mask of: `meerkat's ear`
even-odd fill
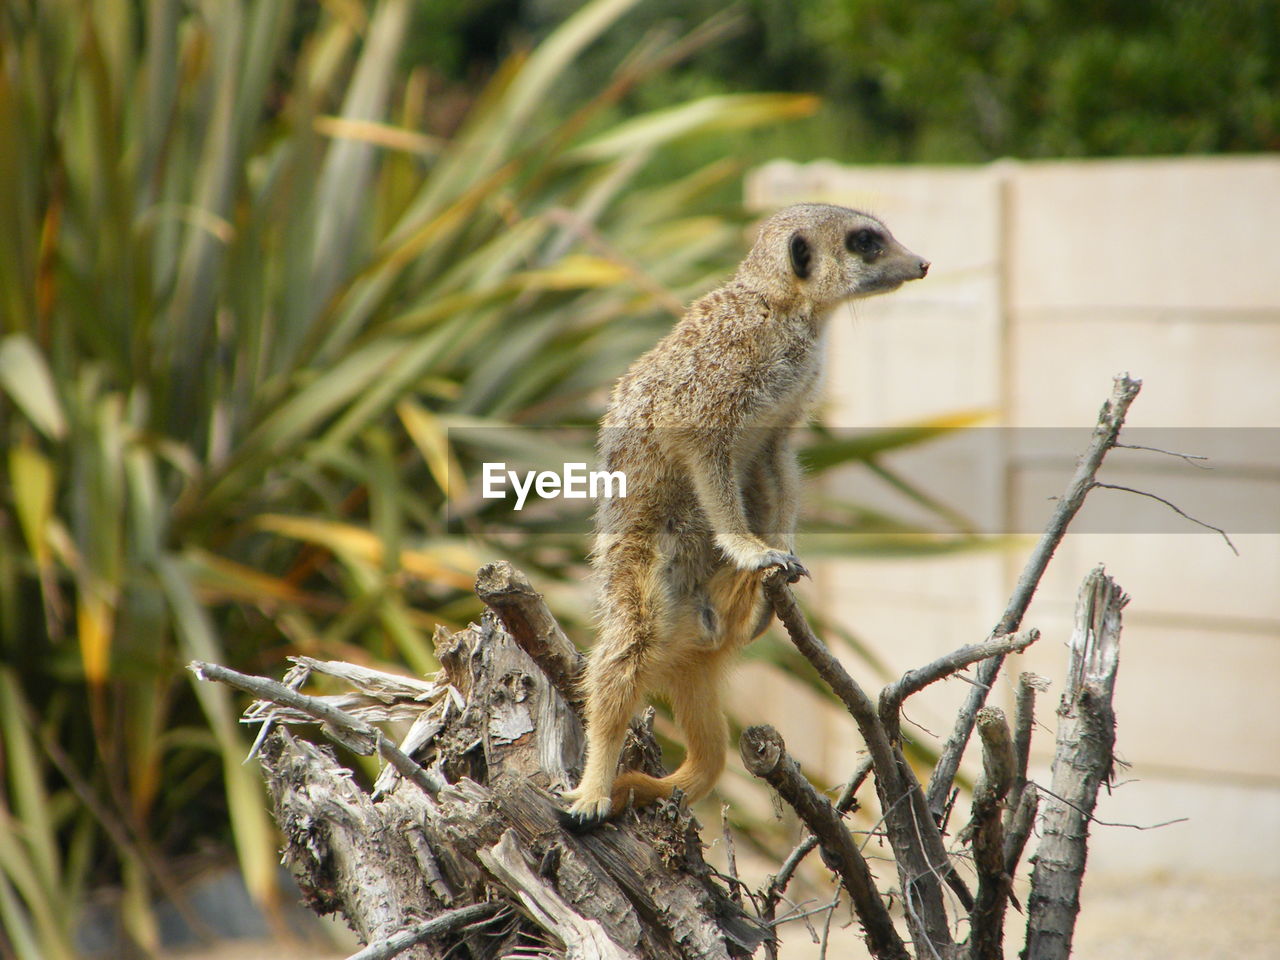
[[[800,279],[805,279],[810,275],[811,259],[812,255],[810,245],[800,233],[792,234],[789,244],[790,260],[795,275]]]

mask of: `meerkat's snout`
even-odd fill
[[[928,271],[932,263],[922,258],[918,262],[918,277],[915,279],[922,279],[927,276]]]

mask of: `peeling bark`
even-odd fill
[[[193,664],[197,672],[262,696],[246,717],[274,728],[261,741],[260,757],[285,843],[284,858],[316,913],[342,913],[368,948],[367,956],[484,960],[525,949],[553,956],[615,960],[729,960],[750,956],[769,931],[730,897],[703,860],[696,822],[673,802],[626,815],[583,837],[565,833],[558,824],[556,792],[576,778],[586,745],[580,717],[562,692],[568,672],[546,673],[545,663],[573,664],[563,647],[548,661],[559,631],[538,620],[541,597],[521,590],[514,602],[530,608],[509,615],[515,623],[543,623],[537,660],[489,614],[462,632],[439,631],[435,640],[442,670],[434,679],[413,680],[342,664],[300,660],[286,685],[207,664]],[[399,766],[385,766],[372,791],[361,786],[330,748],[299,739],[286,726],[317,723],[328,738],[355,752],[411,757],[411,777]],[[353,684],[353,691],[330,697],[310,697],[296,691],[310,672],[324,672]],[[651,769],[657,761],[650,716],[633,727],[629,755]],[[412,718],[408,732],[397,748],[375,724]],[[470,922],[487,902],[488,923]],[[454,917],[457,923],[425,924],[433,917]]]
[[[1115,721],[1112,701],[1118,663],[1122,609],[1129,599],[1100,566],[1084,580],[1077,603],[1067,687],[1062,698],[1052,777],[1052,791],[1042,803],[1042,838],[1034,859],[1025,956],[1034,960],[1065,960],[1070,954],[1072,937],[1079,908],[1079,895],[1086,862],[1088,830],[1100,785],[1112,777]]]

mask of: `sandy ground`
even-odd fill
[[[1072,955],[1075,960],[1266,960],[1280,960],[1280,880],[1244,881],[1237,878],[1150,876],[1135,877],[1103,876],[1087,877]],[[784,942],[783,958],[791,960],[818,958],[820,950],[804,930],[794,926]],[[848,930],[838,937],[833,934],[828,956],[834,960],[859,960],[869,955]],[[1007,926],[1006,958],[1016,958],[1023,944],[1024,919],[1012,913]]]
[[[1280,879],[1251,881],[1221,877],[1144,876],[1140,877],[1098,876],[1087,879],[1073,957],[1080,960],[1280,960]],[[168,954],[175,960],[325,960],[347,956],[347,952],[266,941],[233,940],[205,949]],[[792,924],[785,933],[783,956],[787,960],[814,960],[821,954],[802,924]],[[867,955],[852,930],[833,929],[827,955],[833,960],[860,960]],[[1014,915],[1009,925],[1008,958],[1015,958],[1021,945],[1021,918]]]
[[[1161,958],[1260,960],[1280,958],[1280,880],[1244,882],[1238,878],[1117,878],[1102,876],[1085,885],[1075,956],[1080,960],[1154,960]]]

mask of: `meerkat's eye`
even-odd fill
[[[846,237],[846,248],[851,252],[867,258],[873,258],[883,252],[884,245],[883,236],[880,232],[872,229],[864,228],[850,231]]]

